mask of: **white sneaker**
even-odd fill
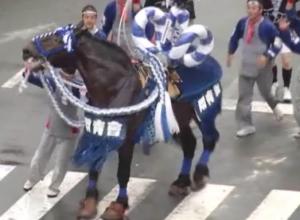
[[[29,191],[33,188],[36,183],[33,183],[29,180],[27,180],[24,184],[23,188],[25,191]]]
[[[281,121],[282,120],[284,115],[282,111],[278,105],[275,105],[277,106],[273,109],[273,113],[275,117],[275,118],[277,121]]]
[[[57,189],[57,190],[52,189],[48,188],[47,195],[47,197],[52,198],[53,198],[57,197],[60,192],[61,191]]]
[[[294,132],[293,137],[296,139],[300,139],[300,132],[299,131],[295,133]]]
[[[275,96],[276,98],[277,90],[279,86],[278,82],[274,82],[272,85],[271,90],[271,94],[274,98]]]
[[[256,131],[255,127],[253,126],[249,126],[245,127],[237,131],[236,135],[238,136],[236,137],[243,137],[251,135],[255,133]]]
[[[291,103],[292,96],[291,95],[290,89],[288,87],[284,87],[284,91],[283,98],[284,103]]]

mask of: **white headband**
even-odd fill
[[[84,15],[97,15],[97,12],[91,10],[88,10],[81,13]]]
[[[259,1],[255,0],[250,0],[250,2],[249,0],[247,4],[251,5],[255,5],[260,6],[261,5]]]

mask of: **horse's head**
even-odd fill
[[[72,25],[69,25],[64,27],[58,28],[54,31],[36,36],[23,48],[23,59],[25,63],[26,67],[33,71],[43,68],[43,64],[46,60],[54,66],[54,67],[68,69],[76,69],[76,62],[74,52],[74,48],[76,41],[77,35],[83,31],[80,26],[76,27]]]

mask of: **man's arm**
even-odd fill
[[[300,54],[300,37],[294,33],[294,34],[290,31],[292,30],[285,30],[287,31],[282,31],[280,32],[280,36],[284,43],[295,53]]]
[[[40,74],[45,74],[43,73],[30,73],[30,75],[28,77],[28,82],[31,84],[41,88],[45,88],[44,87],[42,83]],[[49,76],[45,75],[45,79],[50,86],[53,91],[55,91],[56,87],[54,80]],[[23,77],[25,77],[25,74],[23,74]]]
[[[267,19],[265,19],[261,24],[259,28],[259,33],[260,37],[264,42],[267,46],[267,48],[263,55],[270,59],[270,60],[273,59],[277,56],[280,51],[282,47],[282,41],[280,38],[278,29],[275,26],[272,22]]]
[[[228,50],[228,54],[234,54],[236,51],[238,47],[239,41],[243,36],[245,28],[247,18],[242,18],[237,24],[232,35],[231,36],[229,42]]]

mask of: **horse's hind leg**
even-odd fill
[[[203,150],[196,166],[193,177],[193,184],[192,189],[194,190],[198,190],[202,189],[206,185],[208,177],[209,177],[209,172],[208,163],[210,159],[210,157],[214,150],[217,142],[219,139],[219,133],[216,127],[215,122],[217,115],[210,115],[210,116],[202,118],[200,123],[198,120],[198,123],[202,134]]]
[[[99,172],[94,169],[91,169],[89,172],[88,186],[85,199],[81,201],[81,205],[79,213],[77,218],[80,219],[90,219],[94,218],[97,214],[97,208],[99,197],[99,193],[97,189],[97,184],[99,173]]]
[[[174,111],[180,128],[180,132],[178,136],[179,140],[183,153],[183,159],[180,173],[178,177],[171,185],[169,192],[170,195],[175,196],[184,196],[188,194],[190,185],[191,185],[190,174],[192,162],[196,146],[196,139],[190,127],[190,123],[194,113],[190,105],[182,103],[174,103],[173,106]]]
[[[118,196],[115,202],[112,202],[108,208],[106,210],[101,217],[102,217],[103,220],[123,220],[125,216],[125,212],[128,207],[128,201],[127,186],[129,181],[131,168],[131,164],[133,155],[134,144],[132,143],[126,143],[126,145],[124,145],[120,148],[119,153],[119,157],[118,174],[117,172],[119,187],[119,191]]]

